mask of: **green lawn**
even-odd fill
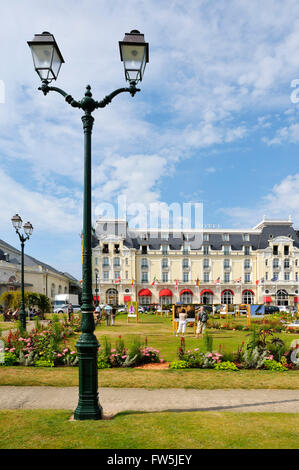
[[[7,449],[294,449],[298,448],[299,432],[299,414],[275,413],[196,412],[122,413],[111,420],[91,421],[86,422],[70,421],[71,412],[63,410],[0,410],[0,449]]]

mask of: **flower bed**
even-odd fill
[[[170,365],[170,369],[202,368],[206,368],[218,370],[232,370],[236,371],[242,369],[262,369],[276,371],[285,371],[293,369],[299,369],[299,364],[296,364],[292,358],[293,351],[298,348],[298,344],[288,350],[283,340],[273,335],[273,330],[265,327],[259,328],[254,328],[251,332],[251,336],[246,346],[243,342],[236,352],[228,353],[223,352],[220,345],[218,352],[213,351],[212,345],[213,341],[213,337],[206,332],[204,336],[204,351],[197,348],[186,351],[185,344],[185,340],[182,336],[180,346],[178,349],[178,361],[173,361]]]

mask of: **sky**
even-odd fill
[[[92,170],[93,221],[121,196],[127,201],[129,223],[138,227],[138,208],[165,204],[199,202],[203,204],[203,222],[227,228],[251,228],[264,218],[286,219],[291,215],[295,228],[299,228],[299,170],[298,165],[299,119],[299,4],[297,0],[234,1],[134,0],[108,2],[103,0],[25,0],[13,0],[1,4],[0,38],[0,238],[17,247],[19,242],[9,219],[16,213],[33,224],[34,230],[25,252],[81,280],[81,244],[83,189],[83,150],[82,111],[69,106],[59,94],[53,92],[45,96],[38,90],[40,79],[35,71],[27,42],[37,33],[48,31],[54,35],[65,61],[55,84],[79,100],[83,98],[86,85],[90,84],[94,99],[100,100],[117,88],[126,86],[118,45],[125,33],[137,28],[149,43],[149,60],[139,92],[133,98],[127,93],[120,94],[105,108],[94,111]]]

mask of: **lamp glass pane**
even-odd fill
[[[50,69],[52,65],[53,45],[45,44],[46,45],[39,44],[35,44],[37,45],[31,45],[31,49],[33,57],[34,65],[36,69]]]
[[[20,229],[22,225],[22,220],[20,216],[17,215],[15,216],[11,219],[12,221],[13,227],[16,229]]]
[[[146,49],[144,45],[132,45],[122,44],[122,55],[127,78],[130,80],[141,80],[142,76],[141,74],[144,69],[145,57],[145,53]]]
[[[57,79],[62,62],[57,52],[56,48],[54,48],[53,58],[52,65],[52,70],[53,74]]]
[[[25,225],[24,223],[23,229],[24,227],[24,233],[25,231],[26,235],[31,235],[33,230],[33,227],[32,226],[28,221]]]

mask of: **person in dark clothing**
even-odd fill
[[[68,320],[71,321],[71,317],[73,313],[73,308],[71,303],[70,303],[67,310],[68,316]]]

